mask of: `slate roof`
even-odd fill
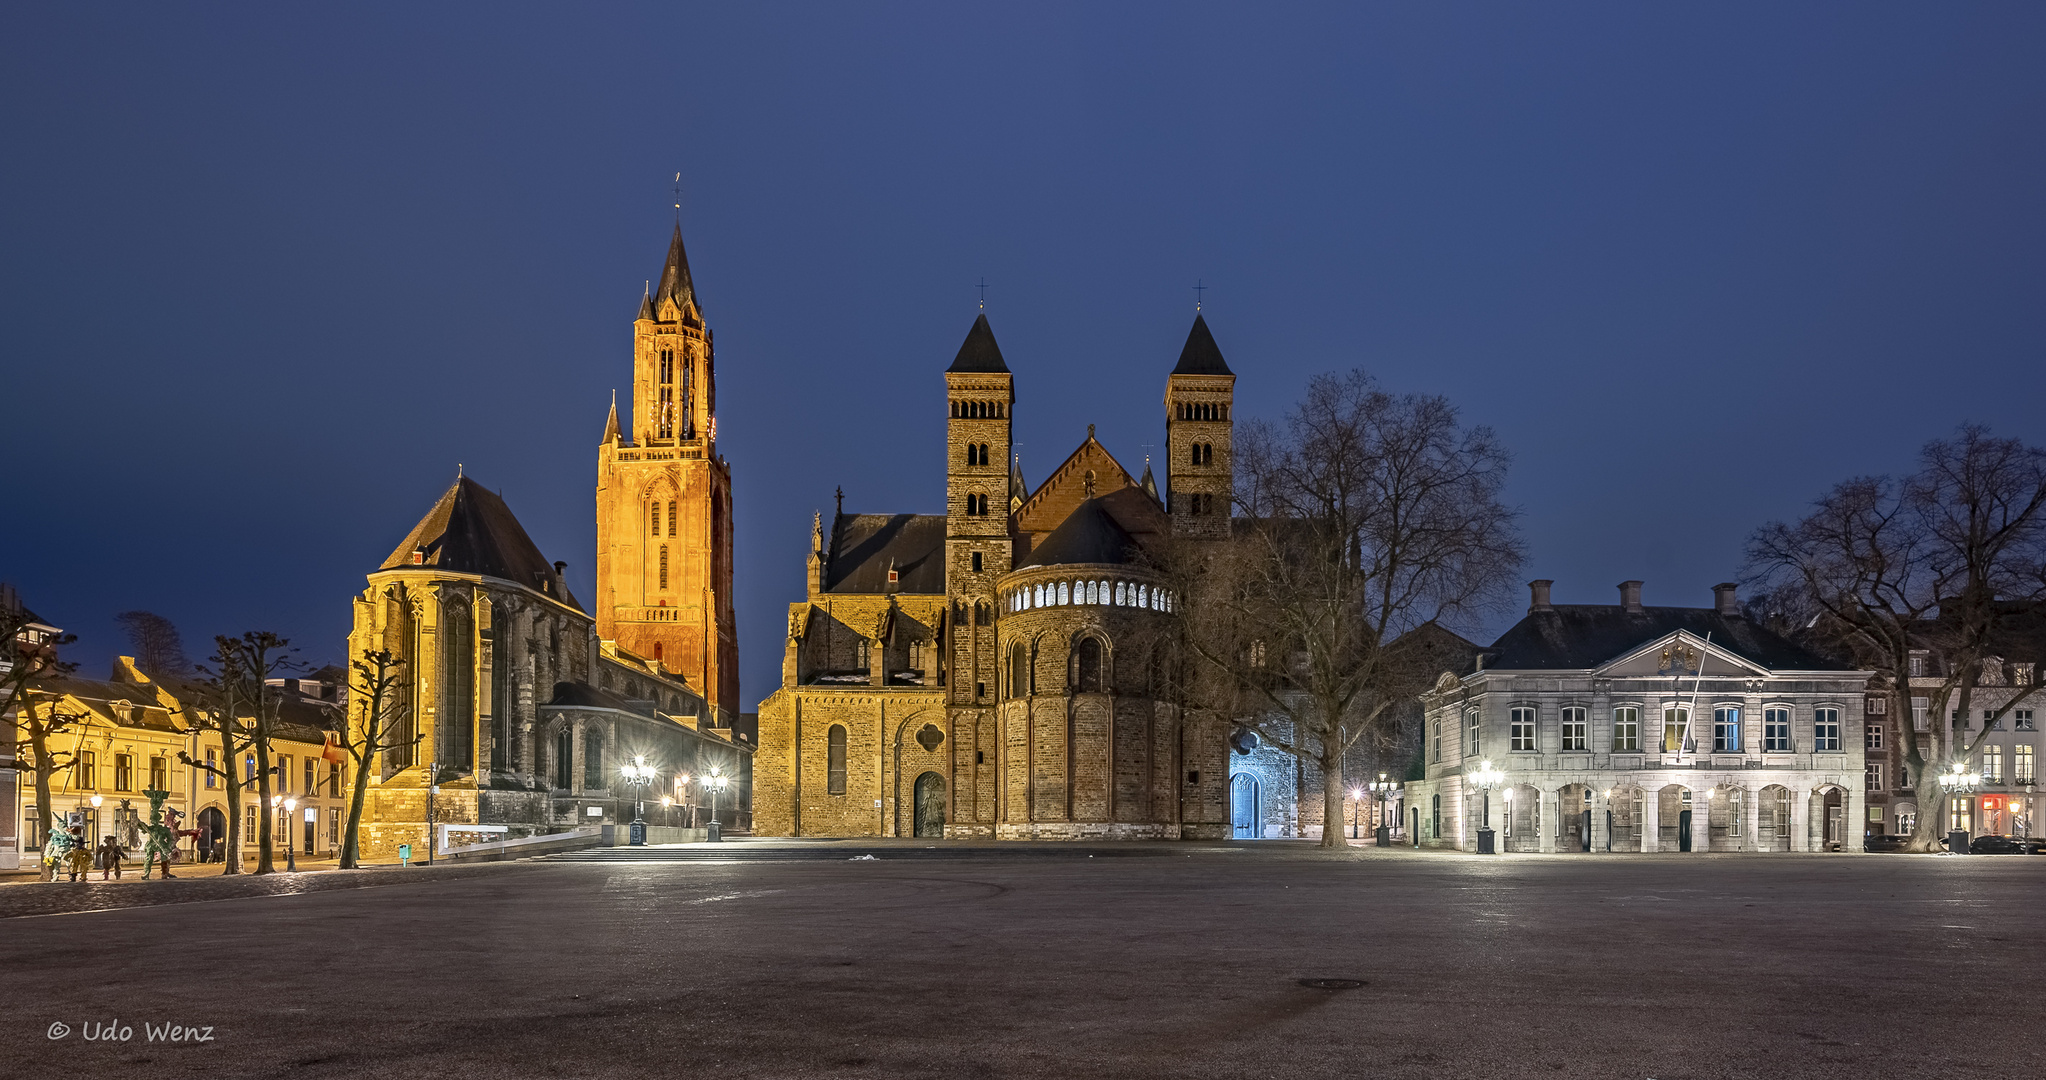
[[[694,293],[692,280],[678,221],[675,227],[669,252],[659,281],[653,292],[653,299],[673,299],[678,307],[685,309],[693,303],[701,315],[702,306]],[[651,302],[643,302],[643,312],[651,309]]]
[[[414,549],[425,548],[424,565],[451,572],[483,575],[503,579],[538,591],[555,576],[553,566],[538,549],[503,500],[472,479],[464,477],[454,483],[378,569],[383,570],[410,568]],[[557,598],[581,611],[579,604],[563,583]]]
[[[1632,614],[1619,605],[1557,605],[1550,611],[1530,612],[1488,648],[1487,670],[1591,669],[1680,629],[1702,639],[1710,633],[1711,643],[1772,670],[1849,670],[1843,664],[1828,659],[1741,616],[1724,616],[1713,608],[1646,607]]]
[[[1137,551],[1136,541],[1101,505],[1102,499],[1098,497],[1083,502],[1042,542],[1036,545],[1019,567],[1076,564],[1097,564],[1122,565],[1134,562]]]
[[[980,313],[971,327],[951,366],[947,369],[947,373],[1008,373],[1008,369],[984,313]]]
[[[1234,376],[1222,356],[1217,344],[1202,315],[1197,314],[1177,364],[1171,374],[1212,375]]]
[[[826,593],[868,593],[943,594],[946,590],[943,556],[947,525],[945,515],[887,514],[840,514],[834,517],[823,588]],[[892,591],[886,577],[891,564],[899,575]]]
[[[656,705],[652,701],[626,698],[581,682],[560,682],[555,684],[553,696],[546,704],[551,707],[598,708],[653,716]]]

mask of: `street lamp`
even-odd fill
[[[1490,760],[1481,762],[1478,770],[1466,778],[1480,792],[1482,811],[1481,823],[1477,833],[1479,854],[1496,854],[1495,835],[1489,824],[1489,791],[1503,781],[1505,775],[1493,767]]]
[[[1375,834],[1376,847],[1390,847],[1390,830],[1386,820],[1385,807],[1397,785],[1389,779],[1386,773],[1381,772],[1371,787],[1378,806],[1378,822]]]
[[[635,790],[635,816],[630,826],[630,846],[644,846],[646,842],[646,824],[643,819],[643,801],[646,788],[653,782],[657,770],[646,764],[644,755],[634,757],[633,761],[621,767],[621,777],[627,786]]]
[[[431,866],[436,845],[435,829],[436,825],[435,798],[439,792],[438,776],[442,767],[438,761],[429,764],[429,775],[430,783],[427,800],[427,823],[428,827],[426,840],[427,854],[424,865]]]
[[[1981,781],[1981,775],[1967,771],[1966,762],[1955,762],[1951,771],[1941,777],[1942,785],[1949,791],[1949,798],[1965,798]],[[1948,839],[1949,851],[1955,853],[1969,853],[1969,830],[1950,828]],[[1970,823],[1972,827],[1974,817],[1970,814]],[[1950,824],[1954,818],[1950,813]]]
[[[1362,794],[1362,789],[1353,788],[1350,793],[1351,801],[1351,825],[1350,840],[1358,839],[1358,807],[1361,802]]]
[[[713,766],[709,777],[705,778],[704,783],[711,791],[713,802],[712,815],[708,827],[708,842],[721,842],[721,826],[718,820],[718,797],[729,784],[729,778],[722,774],[718,766]]]
[[[1605,813],[1607,828],[1605,832],[1606,838],[1606,851],[1610,853],[1612,848],[1613,812],[1611,806],[1613,797],[1616,789],[1608,788],[1604,793],[1607,805]]]
[[[684,802],[687,798],[686,794],[688,786],[692,781],[691,775],[684,773],[678,773],[674,779],[677,802]],[[685,815],[684,828],[694,828],[694,804],[690,804],[685,807]]]
[[[287,861],[286,872],[295,872],[295,847],[292,841],[290,822],[296,808],[296,798],[287,799],[281,794],[274,794],[271,798],[272,821],[276,820],[276,812],[281,805],[285,812],[281,838],[286,849]]]

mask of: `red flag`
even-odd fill
[[[335,740],[335,735],[331,731],[325,735],[325,742],[320,756],[324,761],[337,765],[342,764],[346,760],[344,750]]]

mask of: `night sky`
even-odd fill
[[[275,628],[318,663],[342,660],[352,595],[463,466],[503,496],[581,596],[593,595],[595,454],[611,390],[629,387],[631,319],[666,249],[677,170],[694,277],[718,346],[720,448],[734,468],[744,700],[749,708],[776,686],[787,603],[801,598],[809,520],[843,484],[849,512],[941,510],[945,366],[974,318],[978,282],[1018,387],[1017,436],[1027,479],[1038,483],[1095,425],[1133,473],[1163,436],[1162,391],[1205,281],[1206,315],[1239,380],[1237,417],[1280,416],[1311,374],[1362,366],[1394,390],[1445,393],[1516,452],[1509,498],[1523,509],[1531,577],[1555,578],[1557,602],[1615,602],[1614,582],[1641,577],[1649,604],[1709,605],[1709,586],[1736,574],[1744,536],[1851,474],[1906,470],[1920,444],[1968,419],[2040,443],[2046,373],[2046,5],[1173,5],[520,5],[404,7],[21,5],[0,16],[0,451],[0,578],[81,639],[71,654],[96,675],[123,646],[112,614],[144,607],[175,619],[195,656],[213,633]]]

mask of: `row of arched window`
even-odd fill
[[[1006,418],[1006,407],[1004,403],[993,401],[956,400],[951,403],[951,418],[998,419]]]
[[[1170,613],[1174,610],[1173,595],[1165,589],[1141,583],[1101,580],[1050,582],[1014,590],[1004,599],[1008,611],[1017,612],[1050,606],[1091,605],[1147,608],[1154,611]]]
[[[1229,405],[1221,403],[1191,403],[1181,402],[1177,409],[1177,420],[1197,420],[1228,421]]]

